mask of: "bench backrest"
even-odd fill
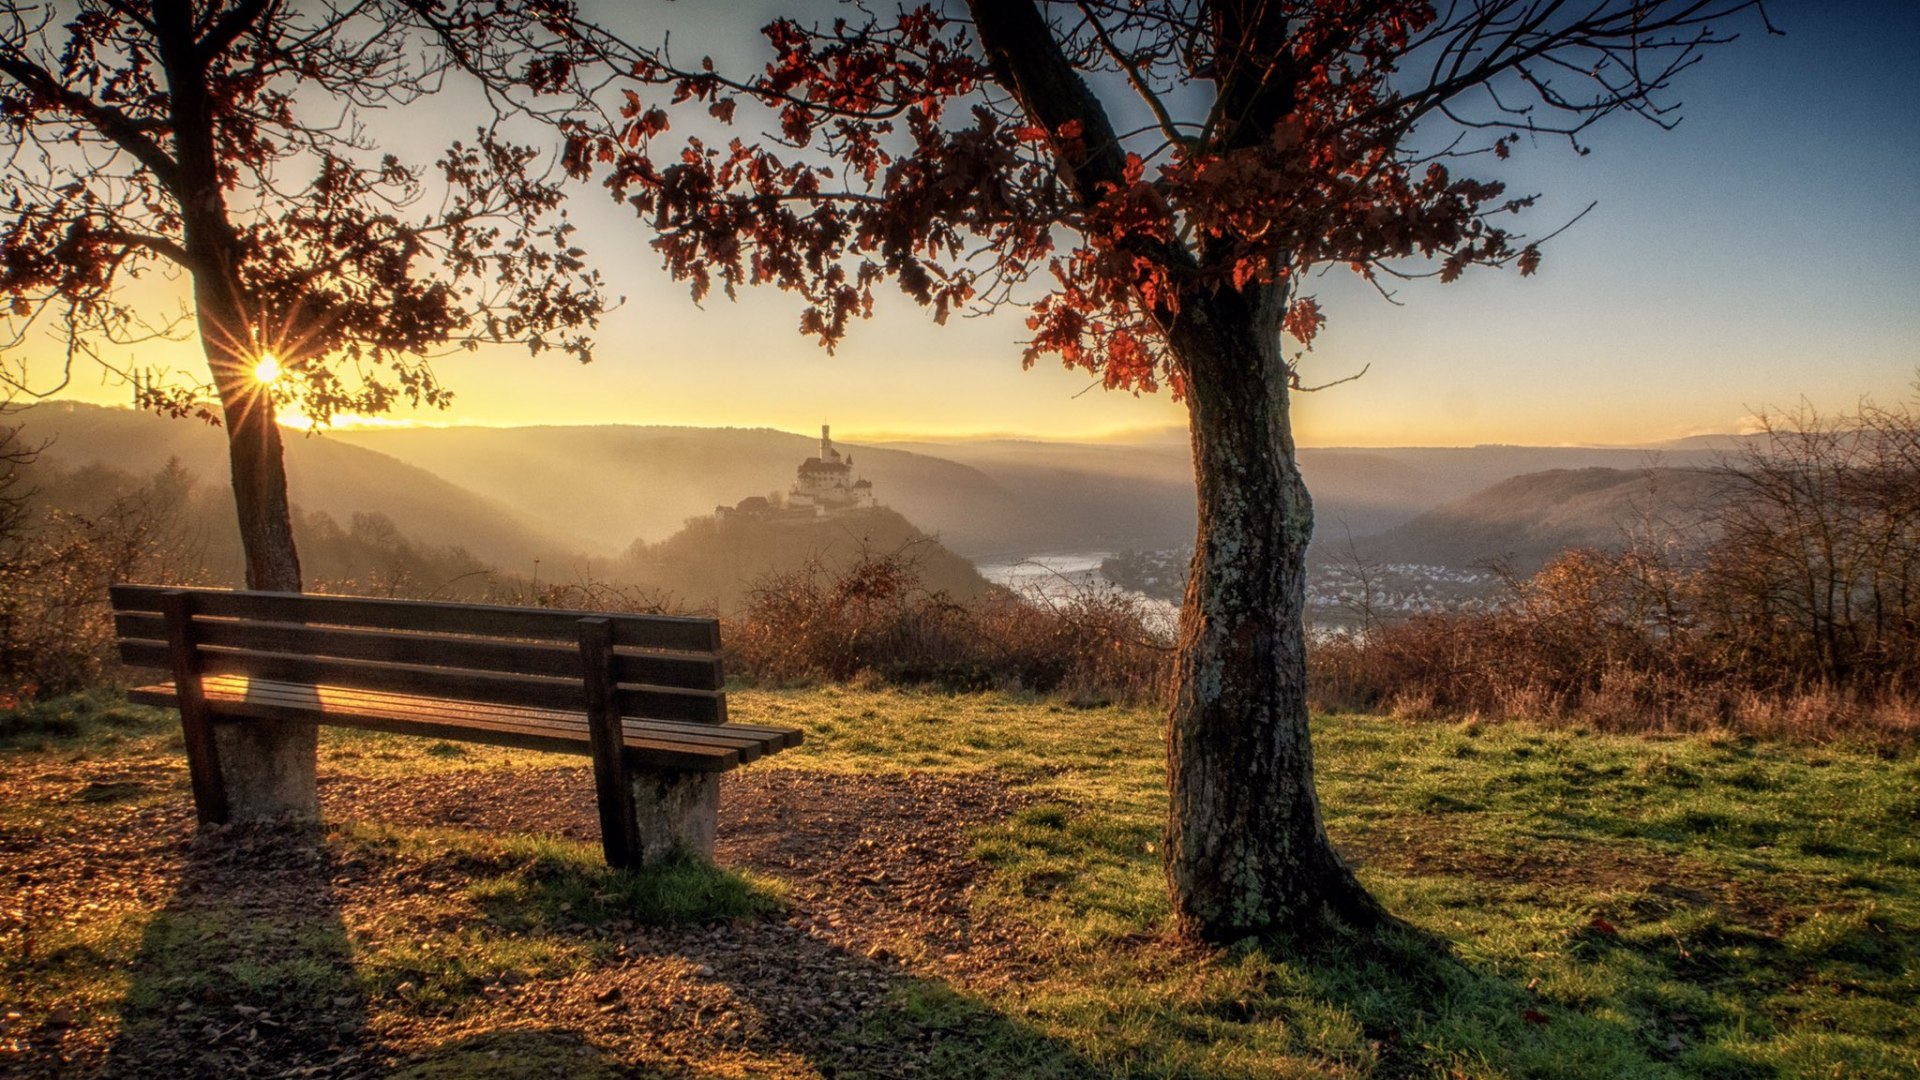
[[[176,650],[187,649],[193,670],[206,675],[232,675],[506,705],[581,711],[601,672],[590,671],[586,656],[605,656],[619,716],[722,724],[725,710],[718,624],[714,619],[565,611],[486,605],[121,584],[110,589],[121,658],[131,666],[176,670]],[[172,607],[183,627],[182,640],[174,640],[167,614]]]

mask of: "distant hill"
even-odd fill
[[[744,606],[751,591],[767,576],[798,573],[816,565],[823,571],[822,585],[869,553],[879,556],[901,554],[912,563],[922,588],[961,600],[983,596],[991,587],[968,560],[948,550],[891,509],[877,508],[812,519],[755,518],[737,515],[718,521],[711,517],[690,520],[681,531],[655,544],[637,544],[608,568],[622,582],[655,592],[683,608],[733,614]]]
[[[958,442],[894,442],[886,447],[959,463],[982,474],[1004,491],[1008,504],[1002,515],[1012,519],[1008,527],[967,553],[980,556],[1022,556],[1044,551],[1164,547],[1191,542],[1195,525],[1195,502],[1189,450],[1185,443],[1073,443],[996,439]]]
[[[1669,468],[1638,470],[1588,468],[1548,470],[1505,479],[1462,499],[1458,499],[1356,545],[1360,556],[1373,562],[1414,562],[1461,568],[1503,559],[1522,575],[1533,572],[1559,552],[1574,547],[1619,548],[1630,531],[1658,521],[1664,528],[1693,526],[1716,501],[1722,481],[1705,469]]]
[[[594,574],[637,542],[661,544],[723,504],[787,489],[800,462],[818,450],[817,436],[760,429],[604,425],[503,428],[373,428],[288,436],[288,467],[295,503],[351,529],[356,513],[381,519],[417,546],[457,548],[503,571]],[[1463,566],[1506,555],[1528,568],[1568,545],[1607,543],[1649,498],[1675,513],[1708,497],[1696,472],[1741,443],[1736,437],[1700,437],[1653,449],[1600,447],[1304,448],[1300,458],[1316,509],[1316,548],[1323,556],[1352,540],[1383,560]],[[1192,543],[1194,499],[1188,446],[1169,432],[1134,441],[1068,443],[1013,439],[840,444],[883,505],[939,541],[944,552],[972,558],[1023,557],[1040,553],[1170,549]],[[176,456],[208,486],[225,489],[225,441],[219,429],[120,409],[52,402],[21,413],[30,440],[53,439],[48,461],[65,470],[97,462],[143,477]],[[1647,489],[1648,475],[1668,477]]]
[[[1022,554],[1052,549],[1153,549],[1191,544],[1196,514],[1189,447],[1185,442],[1163,437],[1136,443],[1063,443],[1004,439],[950,442],[893,442],[886,446],[967,464],[1003,487],[1033,520],[1008,536],[992,554]],[[1595,467],[1635,470],[1655,466],[1695,466],[1712,462],[1716,453],[1700,445],[1657,452],[1632,448],[1480,446],[1460,448],[1302,448],[1299,461],[1314,501],[1317,543],[1324,545],[1380,533],[1504,479],[1530,472]]]
[[[285,442],[291,500],[303,511],[328,514],[346,527],[356,513],[383,516],[417,544],[461,547],[479,560],[510,571],[526,572],[537,558],[554,567],[573,562],[580,549],[557,529],[538,528],[521,512],[450,482],[434,473],[374,451],[325,436],[306,437],[289,431]],[[211,490],[222,493],[230,509],[229,467],[224,431],[200,422],[167,419],[149,413],[66,402],[50,402],[16,414],[28,443],[51,442],[43,456],[50,467],[70,470],[95,463],[143,477],[175,457]]]
[[[334,433],[329,439],[389,454],[524,511],[607,555],[623,550],[635,540],[658,541],[681,529],[687,521],[747,497],[787,490],[801,461],[818,450],[818,438],[762,429],[606,425],[570,427],[367,429]],[[874,482],[876,498],[956,550],[970,554],[992,549],[997,538],[1022,528],[1018,503],[997,483],[976,470],[954,462],[911,453],[841,443],[840,448],[852,455],[856,473]]]

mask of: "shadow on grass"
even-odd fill
[[[1476,1062],[1489,1075],[1576,1077],[1709,1077],[1718,1080],[1765,1080],[1780,1075],[1774,1066],[1742,1057],[1701,1038],[1702,1027],[1725,1018],[1702,1014],[1703,1000],[1695,995],[1683,1003],[1661,1001],[1657,986],[1629,989],[1607,1009],[1555,1001],[1503,974],[1494,966],[1461,956],[1447,939],[1402,923],[1366,943],[1295,945],[1275,943],[1241,951],[1287,972],[1294,985],[1331,1006],[1348,1011],[1361,1024],[1374,1058],[1374,1077],[1431,1076],[1462,1060]],[[1604,932],[1582,931],[1593,951],[1626,947]]]
[[[488,922],[506,933],[616,951],[583,975],[570,1003],[531,995],[530,1009],[569,1015],[568,1035],[582,1037],[641,1076],[658,1076],[660,1042],[741,1063],[799,1059],[828,1077],[943,1076],[1069,1078],[1117,1075],[1091,1064],[1070,1047],[938,980],[917,976],[884,952],[866,957],[788,924],[777,883],[697,861],[674,861],[633,875],[594,863],[589,848],[523,837],[510,843],[523,856],[489,877],[482,866],[470,891]],[[667,1030],[642,1033],[664,1016]]]
[[[103,1072],[108,1077],[161,1077],[236,1076],[313,1069],[337,1075],[368,1055],[365,1005],[357,991],[351,949],[335,894],[338,869],[316,826],[221,829],[195,839],[173,895],[148,924],[132,966],[118,1033],[109,1049]]]

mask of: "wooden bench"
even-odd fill
[[[717,621],[711,619],[610,614],[433,602],[119,584],[110,589],[121,659],[128,665],[166,670],[172,681],[134,688],[131,701],[180,709],[196,809],[205,824],[228,821],[228,778],[221,772],[219,728],[263,722],[328,725],[591,756],[605,857],[615,867],[638,867],[679,846],[711,858],[720,773],[801,742],[796,728],[727,723]]]

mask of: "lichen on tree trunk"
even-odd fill
[[[1288,369],[1280,348],[1281,288],[1239,294],[1223,290],[1186,297],[1168,338],[1186,379],[1200,521],[1181,625],[1168,743],[1171,800],[1165,857],[1176,913],[1189,933],[1213,941],[1375,924],[1383,914],[1335,852],[1326,835],[1316,796],[1308,726],[1304,616],[1305,553],[1312,531],[1311,503],[1299,471],[1290,427]]]

